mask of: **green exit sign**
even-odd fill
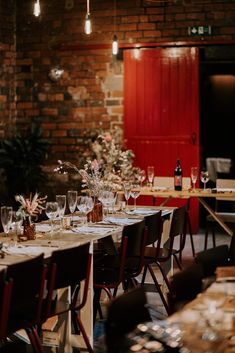
[[[190,26],[192,27],[188,27],[188,34],[192,36],[200,36],[211,35],[211,26]]]

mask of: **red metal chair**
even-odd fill
[[[1,270],[0,273],[0,341],[5,340],[7,336],[7,328],[9,312],[10,301],[11,297],[12,285],[12,280],[8,281],[6,281],[6,274],[5,270]]]

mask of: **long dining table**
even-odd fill
[[[158,211],[161,209],[164,217],[169,219],[169,221],[164,222],[164,231],[166,240],[170,222],[170,215],[174,207],[157,207],[151,206],[145,207],[141,206],[134,210],[131,207],[123,212],[118,212],[108,216],[108,220],[95,223],[81,224],[81,215],[77,213],[73,214],[73,225],[68,229],[61,229],[59,219],[56,223],[52,235],[50,231],[51,229],[48,221],[36,223],[36,239],[20,242],[16,242],[15,236],[11,232],[7,238],[2,234],[0,234],[0,242],[2,246],[0,261],[0,267],[3,268],[13,263],[19,262],[30,257],[38,255],[40,253],[44,253],[45,259],[49,258],[54,250],[62,249],[79,245],[90,242],[90,251],[93,252],[94,243],[100,240],[110,237],[116,241],[121,237],[123,226],[137,222],[146,216]],[[72,335],[71,331],[70,318],[67,316],[59,334],[52,332],[54,324],[49,325],[48,331],[48,325],[44,325],[46,328],[43,335],[43,343],[57,347],[59,352],[72,353],[72,347],[83,347],[83,341],[76,335]],[[81,314],[89,337],[91,342],[93,342],[93,274],[91,272],[87,303]],[[69,292],[65,294],[69,297]]]
[[[175,189],[155,187],[151,188],[147,187],[142,187],[141,190],[140,195],[145,196],[151,196],[153,199],[153,206],[157,198],[162,198],[166,199],[161,203],[161,206],[166,206],[169,201],[174,198],[185,199],[193,198],[197,198],[200,203],[205,209],[214,219],[225,231],[225,232],[231,236],[233,236],[234,230],[229,227],[223,220],[211,207],[206,200],[207,199],[216,198],[225,200],[230,201],[235,201],[235,189],[205,189],[207,190],[201,189],[184,189],[180,191],[173,190]]]

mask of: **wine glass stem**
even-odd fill
[[[136,198],[134,198],[134,210],[136,210]]]

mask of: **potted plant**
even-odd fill
[[[5,179],[5,183],[7,190],[7,196],[13,202],[15,195],[20,194],[27,195],[30,193],[35,193],[38,189],[42,182],[46,182],[46,175],[41,167],[45,158],[46,158],[48,146],[48,141],[42,137],[42,130],[37,125],[33,124],[30,130],[25,133],[18,133],[13,138],[0,141],[0,168],[2,168]]]

